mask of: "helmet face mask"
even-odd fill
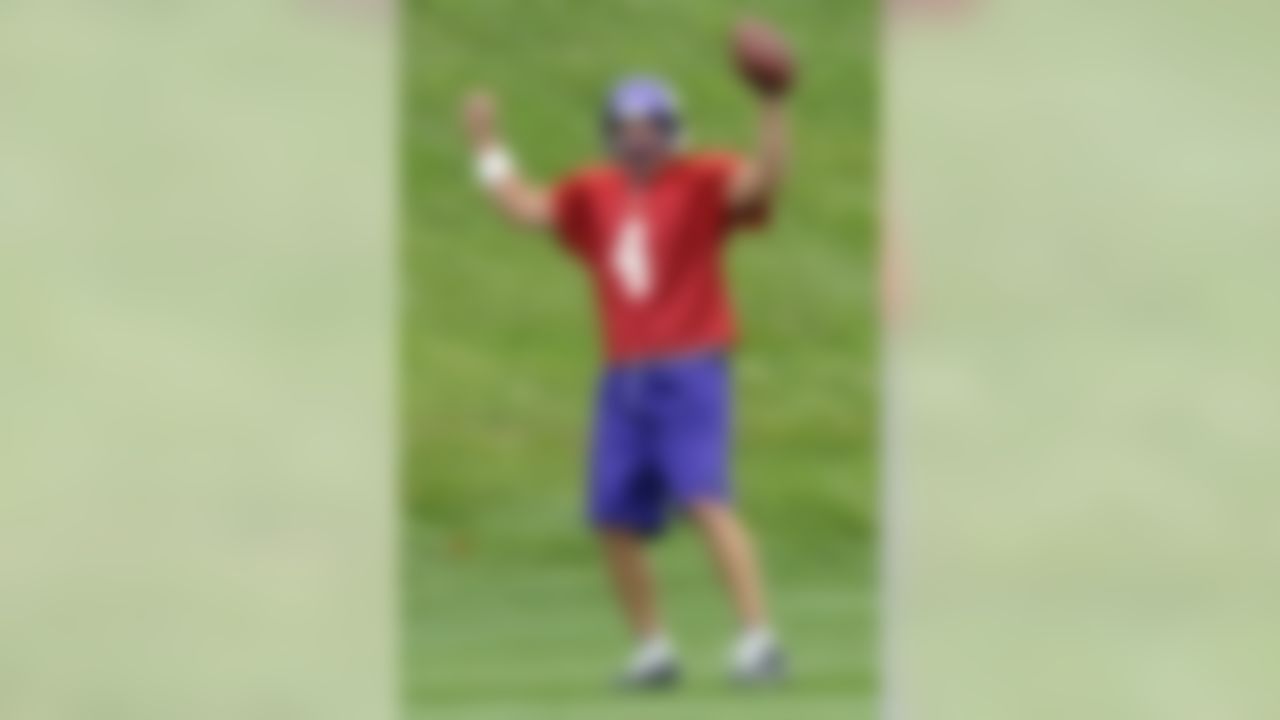
[[[620,82],[611,93],[604,112],[603,130],[607,146],[615,161],[632,176],[646,177],[654,173],[679,147],[681,130],[678,106],[673,93],[660,81],[647,77],[633,77]]]
[[[631,175],[646,177],[654,173],[673,153],[677,146],[677,133],[675,124],[657,117],[616,121],[608,123],[606,133],[608,147],[614,160]]]

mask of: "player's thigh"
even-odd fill
[[[662,505],[662,496],[653,471],[651,443],[642,420],[625,384],[626,378],[618,373],[610,373],[602,380],[598,393],[592,438],[587,487],[588,514],[595,525],[652,525]]]
[[[656,453],[661,472],[674,499],[686,503],[701,500],[729,500],[731,496],[732,389],[728,360],[722,357],[709,356],[675,368],[668,379],[668,391],[658,416]]]

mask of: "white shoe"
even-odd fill
[[[783,681],[786,676],[786,659],[779,642],[770,630],[757,628],[745,631],[738,639],[731,650],[729,663],[731,680],[740,685],[762,685],[773,684]]]
[[[674,646],[663,636],[656,636],[640,643],[630,657],[619,680],[619,684],[626,688],[639,689],[656,689],[670,687],[679,681],[679,664]]]

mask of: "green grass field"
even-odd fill
[[[871,718],[876,700],[876,348],[874,307],[875,133],[874,9],[865,0],[408,0],[403,9],[403,315],[404,693],[410,718]],[[770,230],[741,238],[733,252],[732,271],[744,340],[736,358],[739,496],[766,554],[775,610],[793,656],[795,676],[789,687],[768,693],[732,694],[721,678],[723,649],[734,628],[702,552],[682,528],[659,547],[657,558],[673,630],[684,651],[688,684],[661,697],[621,697],[607,686],[626,645],[579,508],[588,407],[598,363],[589,290],[580,270],[547,239],[516,233],[492,215],[469,179],[469,160],[456,126],[456,103],[468,86],[487,85],[502,97],[506,129],[529,172],[549,180],[598,154],[596,109],[611,78],[637,68],[667,74],[681,89],[695,145],[743,148],[752,136],[751,100],[728,69],[723,42],[730,19],[744,11],[756,11],[780,24],[796,45],[805,72],[794,106],[797,147],[793,173]]]

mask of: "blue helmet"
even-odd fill
[[[635,75],[624,78],[615,84],[609,94],[604,111],[604,126],[607,134],[617,123],[629,120],[641,119],[654,121],[670,133],[674,139],[679,133],[680,125],[679,103],[675,94],[667,84],[660,79],[650,75]]]

